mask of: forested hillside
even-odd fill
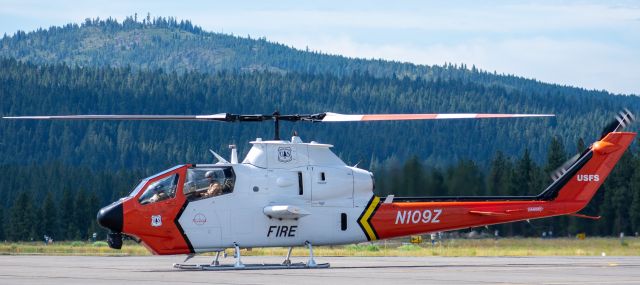
[[[335,144],[334,151],[349,164],[375,170],[379,194],[419,195],[448,194],[458,195],[499,194],[521,195],[536,193],[548,182],[547,173],[562,160],[548,158],[550,148],[565,157],[573,155],[581,138],[590,144],[617,111],[625,107],[640,114],[640,98],[548,84],[512,76],[498,75],[463,66],[426,66],[378,60],[355,59],[297,50],[261,39],[250,39],[204,31],[188,22],[162,18],[140,20],[130,18],[121,23],[111,20],[88,20],[80,25],[73,24],[4,37],[0,42],[0,116],[83,114],[159,114],[270,113],[278,109],[281,113],[437,113],[456,112],[517,113],[554,113],[556,118],[534,119],[344,123],[282,123],[282,137],[296,129],[304,140]],[[227,144],[237,144],[242,157],[249,149],[248,141],[259,137],[271,139],[274,125],[267,123],[163,122],[75,122],[18,121],[0,120],[0,167],[4,174],[0,181],[0,192],[5,198],[0,205],[1,239],[24,240],[48,234],[60,239],[84,238],[96,229],[94,221],[96,209],[129,191],[137,179],[177,164],[211,162],[210,148],[227,157]],[[601,214],[607,218],[595,224],[572,223],[572,228],[560,229],[566,220],[545,223],[564,235],[581,231],[597,234],[613,234],[617,231],[638,232],[640,201],[639,180],[637,155],[628,154],[627,162],[589,207],[590,214]],[[536,234],[527,227],[519,225],[500,229],[511,234]],[[637,201],[631,208],[621,209],[621,201]],[[523,168],[531,175],[520,178]]]
[[[471,159],[485,166],[499,149],[509,156],[518,156],[527,148],[535,161],[542,161],[551,137],[561,137],[565,145],[570,145],[582,137],[589,140],[597,137],[603,125],[611,119],[614,112],[624,107],[639,109],[640,98],[592,93],[584,95],[548,94],[529,94],[496,86],[491,87],[452,80],[447,81],[416,79],[377,78],[366,74],[354,74],[342,77],[293,73],[281,74],[265,72],[204,74],[192,72],[181,74],[152,71],[135,71],[125,68],[81,68],[58,65],[38,66],[8,59],[0,61],[0,95],[2,115],[53,114],[206,114],[224,112],[255,114],[279,110],[284,113],[316,113],[326,111],[350,113],[487,112],[555,113],[558,118],[493,119],[452,121],[342,123],[317,124],[305,123],[283,123],[284,135],[298,129],[303,139],[336,144],[336,150],[347,163],[365,166],[379,164],[389,160],[403,160],[414,154],[431,165],[445,165],[463,159]],[[70,164],[78,164],[95,169],[140,169],[155,171],[177,163],[210,161],[209,148],[225,153],[227,144],[237,143],[242,154],[248,150],[248,141],[257,137],[272,138],[273,126],[267,123],[236,124],[232,123],[171,122],[32,122],[2,120],[0,124],[1,162],[10,163],[61,161]]]

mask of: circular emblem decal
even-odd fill
[[[192,221],[193,221],[194,224],[198,225],[202,225],[206,223],[207,221],[206,216],[201,213],[199,213],[195,215]]]

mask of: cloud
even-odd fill
[[[211,25],[222,25],[240,28],[256,28],[259,24],[260,29],[282,29],[293,30],[321,28],[326,29],[342,28],[347,29],[409,29],[425,31],[509,32],[513,32],[594,28],[602,29],[627,25],[627,21],[635,19],[640,15],[640,8],[635,7],[615,6],[604,4],[549,4],[525,1],[514,4],[487,5],[470,2],[463,6],[445,6],[431,3],[422,5],[421,9],[399,8],[391,10],[380,9],[354,10],[325,9],[314,10],[303,7],[294,7],[282,10],[214,11],[197,11],[191,16],[198,18],[200,23]]]

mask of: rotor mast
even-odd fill
[[[279,125],[280,115],[279,111],[276,110],[273,114],[274,122],[274,128],[275,126],[274,133],[274,140],[280,140],[280,130]]]

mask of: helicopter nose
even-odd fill
[[[122,202],[118,201],[100,209],[97,215],[97,222],[103,227],[109,229],[114,233],[118,233],[122,232],[123,224],[123,209]]]

